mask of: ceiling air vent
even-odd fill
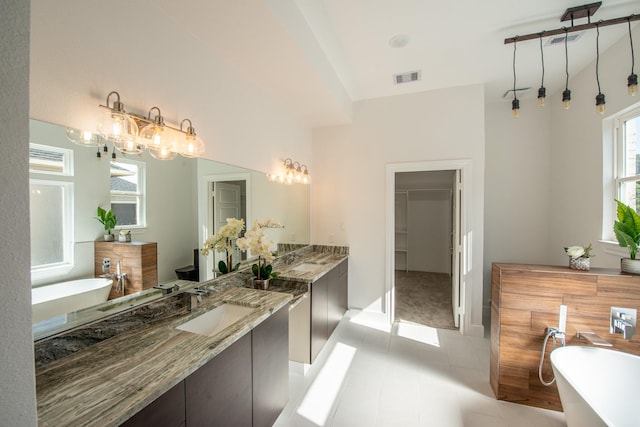
[[[410,72],[399,74],[394,75],[394,83],[397,84],[401,84],[413,82],[418,81],[421,79],[421,71],[412,71],[414,72]]]
[[[565,36],[565,35],[560,34],[562,35],[553,36],[548,39],[545,45],[548,46],[552,46],[564,44]],[[567,42],[569,43],[577,41],[582,35],[584,33],[580,32],[574,32],[576,33],[571,33],[567,35]]]

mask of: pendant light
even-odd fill
[[[628,77],[627,81],[628,93],[631,96],[635,96],[638,91],[638,76],[634,72],[634,61],[635,63],[633,42],[631,28],[631,18],[627,18],[630,42],[631,54],[631,73]]]
[[[600,114],[604,113],[606,109],[606,105],[605,96],[601,91],[599,79],[599,28],[596,24],[597,37],[596,35],[596,78],[598,89],[598,94],[595,99],[596,99],[596,112]]]
[[[203,154],[205,150],[205,146],[203,141],[197,136],[195,130],[192,125],[191,119],[184,119],[180,125],[180,131],[186,133],[182,140],[182,146],[180,150],[180,154],[185,157],[199,157]],[[188,126],[186,131],[182,131],[182,125],[186,122],[188,122]]]
[[[541,31],[539,39],[541,58],[541,67],[542,71],[541,76],[541,85],[538,90],[537,105],[540,107],[544,107],[545,103],[546,93],[546,89],[544,86],[544,76],[545,72],[544,61],[544,56],[542,40],[543,34]]]
[[[568,49],[567,45],[568,41],[568,31],[566,26],[564,30],[565,32],[565,38],[564,42],[565,46],[565,70],[566,74],[565,89],[562,94],[562,105],[564,109],[569,109],[571,100],[571,92],[568,88],[569,75],[568,54]]]
[[[519,118],[520,104],[516,94],[516,49],[517,41],[514,41],[513,58],[513,95],[514,97],[512,101],[512,116],[515,118]]]

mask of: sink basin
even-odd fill
[[[322,265],[313,263],[303,263],[291,269],[293,271],[309,272],[314,271],[322,267]]]
[[[240,320],[254,311],[254,308],[233,304],[225,303],[177,327],[180,330],[206,336],[213,336],[224,329]]]

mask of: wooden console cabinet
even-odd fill
[[[616,350],[640,355],[640,334],[636,334],[631,340],[625,340],[621,334],[609,334],[610,312],[612,306],[640,310],[640,276],[623,275],[616,269],[593,268],[589,271],[572,270],[567,267],[553,266],[493,263],[492,271],[490,384],[498,399],[556,410],[562,410],[556,386],[546,387],[538,380],[538,367],[547,327],[558,327],[560,305],[567,305],[566,345],[590,345],[576,337],[577,331],[594,332],[613,345]],[[543,371],[544,379],[548,382],[553,376],[548,354],[554,348],[550,340],[547,349]]]
[[[102,267],[103,259],[109,258],[110,262],[110,273],[116,273],[116,263],[120,260],[121,266],[121,272],[127,274],[125,285],[124,295],[128,295],[134,293],[150,288],[158,284],[157,262],[157,243],[136,241],[128,242],[115,242],[96,241],[94,245],[94,256],[95,276],[98,277],[103,274]],[[115,292],[115,281],[108,299],[116,298],[124,294]]]

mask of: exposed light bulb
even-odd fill
[[[520,110],[520,106],[519,101],[517,98],[514,98],[512,102],[512,117],[517,118],[519,117]]]
[[[627,83],[628,90],[628,94],[631,96],[635,96],[638,92],[638,76],[633,73],[628,76],[628,85]]]
[[[599,93],[596,97],[596,112],[600,114],[604,113],[606,109],[606,106],[605,95],[601,93]]]
[[[562,106],[564,109],[568,109],[570,108],[571,100],[571,92],[569,89],[565,89],[562,94]]]
[[[545,106],[546,92],[546,88],[542,86],[538,89],[537,105],[540,107],[544,107]]]

